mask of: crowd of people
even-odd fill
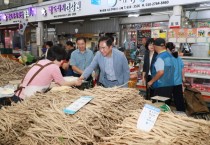
[[[28,97],[32,96],[36,92],[45,92],[49,87],[52,81],[62,86],[80,86],[84,80],[91,82],[92,78],[91,74],[95,69],[99,69],[100,73],[98,79],[98,84],[105,87],[111,87],[118,86],[127,87],[127,83],[129,79],[130,73],[128,63],[124,53],[113,47],[113,39],[109,37],[105,36],[99,39],[98,52],[94,55],[92,51],[86,48],[86,38],[82,37],[77,38],[76,41],[77,49],[75,49],[73,43],[69,41],[66,42],[66,46],[65,48],[59,45],[55,45],[55,47],[51,41],[46,42],[46,48],[41,59],[35,64],[31,68],[23,79],[18,89],[12,99],[15,102],[21,101]],[[79,79],[70,83],[64,80],[63,76],[74,76],[79,78]]]
[[[146,99],[151,99],[151,97],[156,96],[160,96],[167,97],[173,99],[176,107],[177,111],[185,111],[185,108],[183,96],[183,88],[182,84],[184,80],[185,82],[183,67],[184,69],[184,65],[182,60],[178,55],[178,51],[176,51],[175,46],[174,44],[170,42],[166,43],[164,39],[160,38],[159,38],[155,40],[151,38],[147,40],[145,47],[146,49],[144,57],[143,74],[142,82],[146,84]],[[165,102],[170,105],[171,101]]]
[[[112,37],[104,36],[98,40],[98,51],[94,54],[91,50],[86,48],[86,40],[83,36],[76,39],[76,43],[77,49],[75,49],[74,43],[67,40],[65,48],[58,45],[53,46],[51,41],[46,42],[46,49],[43,49],[43,57],[29,70],[16,93],[13,97],[13,101],[17,102],[29,97],[38,91],[41,92],[45,91],[50,85],[53,80],[59,85],[74,86],[81,86],[83,79],[91,83],[93,80],[91,73],[95,70],[99,70],[98,81],[98,85],[105,87],[115,87],[113,86],[127,87],[130,76],[130,71],[128,61],[123,52],[114,47]],[[154,96],[162,96],[174,99],[175,104],[178,111],[185,111],[183,96],[182,83],[184,79],[183,70],[184,65],[176,50],[174,44],[170,42],[166,43],[164,39],[160,38],[156,39],[150,38],[145,41],[145,46],[141,48],[141,53],[144,53],[144,62],[142,76],[142,82],[146,84],[146,94],[145,98],[149,100]],[[64,80],[63,76],[74,76],[79,78],[77,81],[69,83]]]

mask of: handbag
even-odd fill
[[[208,109],[207,105],[203,99],[202,96],[201,92],[196,89],[191,87],[192,86],[184,86],[186,87],[184,91],[184,97],[186,104],[186,108],[189,115],[192,115],[204,113],[209,113],[209,109]]]

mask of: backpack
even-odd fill
[[[186,102],[186,108],[189,115],[193,115],[203,113],[209,113],[209,110],[207,106],[202,97],[202,96],[201,92],[195,89],[190,86],[186,86],[185,90],[184,91],[184,98]]]

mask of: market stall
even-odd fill
[[[7,58],[0,56],[0,85],[1,87],[8,84],[9,82],[10,81],[15,80],[19,80],[23,78],[29,69],[28,67],[21,64],[17,62],[6,57]]]
[[[137,129],[137,124],[138,118],[145,104],[150,102],[145,101],[138,93],[137,89],[113,88],[106,88],[98,87],[81,91],[77,89],[66,87],[56,87],[49,92],[44,94],[39,93],[24,101],[13,105],[9,107],[5,107],[0,110],[0,120],[1,124],[0,129],[0,142],[3,144],[69,144],[73,145],[84,144],[122,144],[126,145],[137,144],[189,144],[208,144],[210,135],[210,122],[202,120],[198,120],[169,113],[162,112],[160,113],[154,126],[151,131],[147,132]],[[73,113],[66,113],[65,109],[72,108],[69,106],[76,102],[80,98],[85,96],[91,98],[90,102],[78,110]]]

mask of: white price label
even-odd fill
[[[90,96],[83,96],[81,97],[71,104],[66,108],[64,110],[65,113],[70,114],[74,114],[89,102],[94,98]]]
[[[160,112],[160,109],[150,105],[146,104],[145,105],[141,113],[140,112],[140,116],[137,123],[137,129],[142,130],[148,132],[153,128],[158,116]]]

